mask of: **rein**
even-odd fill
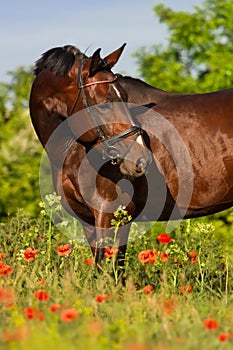
[[[138,136],[143,135],[143,131],[139,126],[133,125],[125,131],[121,132],[114,136],[108,139],[108,136],[102,128],[98,124],[91,108],[92,106],[89,105],[85,92],[85,88],[93,85],[100,84],[107,84],[115,82],[119,78],[115,75],[112,79],[100,81],[94,81],[83,85],[82,78],[82,68],[87,59],[83,59],[80,64],[78,72],[78,88],[79,90],[76,98],[72,106],[70,111],[69,116],[73,113],[81,93],[83,100],[83,104],[89,115],[93,123],[97,133],[99,141],[104,142],[104,146],[103,159],[107,157],[111,159],[111,163],[115,165],[116,164],[121,164],[126,154],[130,149],[132,145],[127,150],[124,155],[120,155],[120,153],[114,145],[122,139],[135,135],[135,142]]]

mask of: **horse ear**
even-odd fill
[[[95,75],[95,73],[102,69],[103,61],[100,56],[101,47],[94,52],[94,53],[91,59],[91,62],[89,70],[89,75],[90,77]]]
[[[126,43],[124,43],[121,47],[116,50],[104,58],[104,60],[109,66],[111,68],[116,64],[120,57],[126,45]]]

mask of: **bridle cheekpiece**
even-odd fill
[[[125,156],[133,145],[133,141],[131,144],[123,155],[119,152],[118,148],[115,145],[121,140],[129,137],[135,134],[135,142],[139,135],[143,135],[143,131],[140,126],[133,125],[129,128],[117,134],[112,137],[109,137],[97,122],[95,115],[93,114],[93,110],[89,104],[86,96],[85,89],[93,85],[100,84],[110,84],[115,82],[118,78],[116,75],[111,79],[99,81],[95,81],[83,84],[82,77],[82,69],[83,65],[88,59],[84,58],[81,62],[79,66],[78,73],[78,90],[79,88],[78,94],[74,102],[70,111],[69,116],[73,114],[74,110],[79,98],[81,92],[84,107],[90,117],[98,136],[98,139],[102,142],[104,146],[103,155],[103,159],[109,158],[112,164],[116,164],[120,165],[124,159]]]

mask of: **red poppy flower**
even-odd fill
[[[15,329],[16,330],[10,332],[8,331],[4,331],[3,337],[6,342],[10,341],[17,342],[25,340],[28,336],[29,334],[29,330],[28,328],[24,326],[20,326],[19,328]]]
[[[131,344],[124,349],[127,350],[148,350],[148,347],[137,343],[133,344],[135,343],[133,343]],[[163,346],[162,349],[164,349]]]
[[[38,283],[41,285],[44,285],[45,284],[45,280],[44,279],[40,279],[39,281],[38,279]]]
[[[160,256],[160,260],[163,262],[166,262],[168,260],[169,256],[170,255],[164,252],[161,252]]]
[[[116,255],[118,252],[118,248],[114,247],[106,247],[105,250],[105,257],[109,259]]]
[[[232,334],[230,333],[221,333],[219,336],[219,340],[223,342],[232,338]]]
[[[1,287],[0,290],[0,304],[5,306],[7,307],[12,306],[16,299],[14,292],[11,288],[5,287]]]
[[[63,245],[57,247],[58,255],[61,256],[65,256],[70,254],[72,250],[71,247],[71,245],[69,244],[64,244],[66,245],[61,246]]]
[[[104,301],[108,300],[109,297],[108,294],[98,294],[100,295],[96,296],[95,301],[100,303]]]
[[[86,265],[92,265],[95,261],[95,259],[93,258],[87,258],[85,262]]]
[[[74,308],[68,308],[70,309],[66,309],[61,312],[61,320],[64,322],[72,322],[73,320],[79,316],[77,310]]]
[[[30,308],[26,308],[23,312],[23,313],[28,320],[31,320],[36,319],[40,321],[44,320],[44,316],[42,312],[37,309],[29,307]]]
[[[198,254],[196,252],[192,251],[190,252],[188,252],[188,256],[190,259],[191,264],[193,264],[197,262],[197,258]]]
[[[154,264],[155,263],[158,256],[158,251],[156,250],[144,250],[146,251],[141,251],[138,255],[139,261],[143,263],[150,263]]]
[[[179,287],[179,292],[182,293],[190,293],[192,290],[192,286],[190,285],[185,285],[185,284]]]
[[[164,300],[162,304],[162,308],[166,313],[169,316],[171,316],[174,310],[176,309],[177,305],[177,300],[175,299],[172,299],[168,300]]]
[[[8,265],[4,263],[4,262],[0,260],[0,276],[6,276],[13,273],[14,270]]]
[[[49,295],[46,291],[47,290],[38,290],[34,292],[34,294],[35,298],[41,301],[45,301],[49,300],[50,296]]]
[[[29,262],[35,259],[35,257],[39,252],[41,250],[36,249],[38,250],[34,250],[30,247],[28,247],[24,252],[24,260],[28,262]]]
[[[155,288],[151,285],[147,285],[143,288],[143,292],[148,295],[151,294],[151,293],[154,289]]]
[[[214,329],[218,329],[219,326],[218,325],[217,321],[215,319],[209,318],[210,319],[205,319],[203,322],[204,327],[211,330]]]
[[[0,253],[0,259],[3,259],[4,257],[4,253]]]
[[[165,244],[172,242],[173,240],[174,239],[170,238],[170,236],[165,233],[164,234],[160,234],[157,238],[157,239],[160,243]]]
[[[60,304],[52,304],[50,308],[51,313],[52,312],[56,312],[58,310],[62,308],[62,305]]]
[[[44,314],[40,311],[38,310],[36,317],[39,321],[45,320],[44,319]]]
[[[11,337],[10,333],[8,331],[4,331],[3,336],[4,341],[6,342],[10,341]]]

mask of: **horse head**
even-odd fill
[[[73,133],[79,135],[79,142],[97,144],[102,151],[103,156],[113,164],[119,167],[122,174],[134,177],[138,177],[144,174],[147,166],[151,160],[150,153],[146,145],[143,129],[133,120],[128,108],[126,91],[122,88],[118,81],[118,77],[113,73],[111,69],[117,62],[124,48],[125,44],[107,56],[103,60],[100,56],[100,49],[96,50],[91,57],[82,59],[79,63],[77,72],[78,80],[77,93],[70,111],[73,116],[70,120],[70,127]],[[82,110],[83,119],[77,115],[77,118],[73,118],[76,112]],[[86,129],[80,137],[80,128]]]

